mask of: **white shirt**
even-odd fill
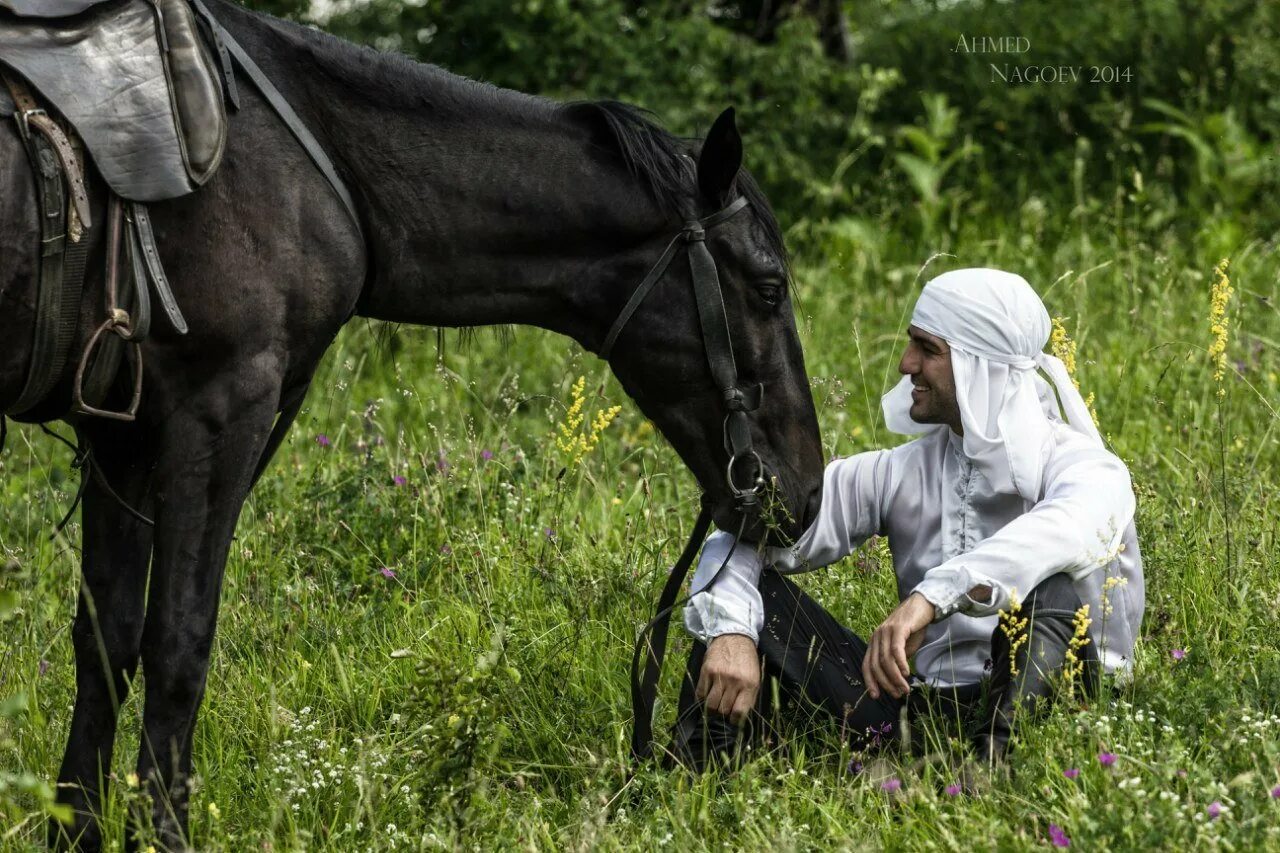
[[[1127,469],[1119,459],[1062,423],[1054,423],[1045,458],[1041,499],[1033,504],[1016,494],[996,493],[963,452],[961,438],[945,428],[893,449],[866,452],[826,465],[820,514],[792,547],[767,547],[762,554],[747,545],[737,548],[712,588],[705,588],[734,543],[733,535],[719,530],[706,541],[692,585],[694,593],[685,610],[686,628],[704,642],[724,633],[741,633],[758,640],[765,616],[757,582],[766,562],[785,574],[823,567],[850,554],[872,535],[886,535],[893,558],[900,600],[917,591],[934,605],[937,613],[915,658],[916,673],[936,687],[980,682],[991,656],[991,635],[1015,594],[1020,602],[1044,580],[1058,572],[1068,572],[1083,603],[1089,604],[1090,636],[1108,672],[1129,669],[1144,608],[1144,579],[1134,523],[1135,500]],[[967,592],[980,585],[991,586],[993,593],[985,603],[970,599]]]

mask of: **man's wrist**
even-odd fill
[[[711,644],[723,639],[730,641],[743,641],[748,642],[754,646],[758,644],[758,638],[744,630],[740,629],[729,629],[708,637],[707,642],[708,646]]]
[[[950,616],[959,611],[963,602],[963,595],[957,593],[952,584],[945,581],[926,577],[912,590],[912,595],[918,596],[930,605],[934,611],[930,622],[937,622]]]

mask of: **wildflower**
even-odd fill
[[[598,411],[591,421],[587,430],[582,429],[586,417],[583,411],[585,403],[585,376],[580,376],[571,388],[572,401],[566,412],[564,420],[558,426],[559,435],[555,436],[557,447],[570,458],[570,465],[576,465],[596,447],[602,434],[621,411],[621,406],[614,406],[607,409]]]
[[[440,552],[447,555],[452,553],[451,547],[447,543],[441,545]]]
[[[208,811],[211,817],[216,820],[220,818],[221,814],[216,802],[210,801],[208,805]]]
[[[1227,317],[1227,306],[1234,292],[1227,274],[1229,259],[1224,258],[1214,269],[1215,279],[1211,287],[1211,296],[1208,320],[1211,334],[1213,339],[1208,349],[1208,356],[1213,368],[1213,378],[1218,385],[1217,394],[1220,398],[1225,395],[1225,389],[1222,383],[1227,363],[1226,351],[1229,334],[1229,321]]]
[[[397,475],[393,477],[393,484],[398,487],[403,486],[407,484],[407,478],[401,475]]]
[[[1106,767],[1113,766],[1117,759],[1117,755],[1115,753],[1107,752],[1103,752],[1098,755],[1098,760],[1100,764]]]
[[[1207,806],[1206,813],[1211,820],[1215,820],[1221,815],[1224,810],[1224,808],[1220,802],[1215,800]]]
[[[494,454],[488,449],[482,450],[480,455],[482,460],[487,462],[492,459]]]
[[[42,677],[46,675],[51,665],[47,659],[41,658],[38,664],[38,674]]]
[[[1076,680],[1084,675],[1084,660],[1079,656],[1079,651],[1090,642],[1088,634],[1088,629],[1092,621],[1089,617],[1089,604],[1084,604],[1076,612],[1073,618],[1074,633],[1068,644],[1064,664],[1064,677],[1067,683],[1068,695],[1073,697]]]
[[[1182,661],[1186,657],[1187,651],[1182,648],[1176,648],[1171,651],[1172,658],[1176,661]]]
[[[554,541],[556,538],[556,531],[549,527],[544,528],[544,534],[546,538],[550,541]]]
[[[447,474],[451,467],[443,450],[439,450],[435,464],[438,472],[443,474]]]
[[[1026,617],[1018,618],[1021,611],[1021,604],[1014,589],[1010,596],[1010,606],[1008,611],[999,610],[999,625],[1000,629],[1010,641],[1009,660],[1010,674],[1016,677],[1019,673],[1016,662],[1018,649],[1027,642],[1028,638],[1027,628],[1030,620]]]
[[[1280,785],[1275,786],[1277,787],[1272,788],[1270,794],[1273,799],[1280,799]]]
[[[954,783],[947,786],[944,790],[947,795],[953,797],[959,795],[962,789],[960,785]]]
[[[1055,824],[1050,824],[1049,829],[1050,840],[1053,846],[1063,848],[1070,846],[1070,840],[1062,828]]]
[[[1064,323],[1065,317],[1052,318],[1052,329],[1050,339],[1051,353],[1062,362],[1077,391],[1081,389],[1075,374],[1077,343],[1068,336]],[[1086,407],[1094,423],[1098,425],[1098,418],[1094,404],[1096,395],[1091,392],[1084,401]]]
[[[325,434],[321,433],[316,435],[315,438],[316,443],[322,447],[327,447],[331,446],[331,439]]]
[[[396,574],[394,570],[389,567],[384,566],[379,569],[380,574],[385,578],[392,579],[396,579]]]
[[[1079,776],[1080,772],[1079,768],[1069,768],[1063,771],[1063,776],[1068,779],[1075,779]]]
[[[1102,585],[1102,607],[1104,619],[1110,616],[1114,609],[1110,599],[1109,593],[1115,588],[1123,586],[1127,586],[1128,579],[1122,576],[1114,575],[1107,578]]]
[[[895,777],[893,777],[882,782],[880,786],[881,790],[891,793],[898,791],[902,785],[901,780]]]

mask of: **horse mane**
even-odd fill
[[[644,184],[655,201],[671,212],[679,213],[681,201],[688,197],[694,158],[700,148],[700,139],[680,139],[658,124],[649,110],[615,100],[565,102],[559,109],[569,120],[596,124],[604,129],[629,172]],[[752,175],[744,169],[739,171],[733,190],[746,197],[764,231],[769,247],[781,261],[790,280],[790,263],[781,228],[767,199]]]

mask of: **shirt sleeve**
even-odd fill
[[[1083,453],[1051,475],[1042,500],[971,550],[930,569],[914,589],[935,606],[935,622],[958,611],[973,616],[987,616],[1008,609],[1013,596],[1024,599],[1042,582],[1057,572],[1067,572],[1077,579],[1114,561],[1122,547],[1121,540],[1134,515],[1136,505],[1128,470],[1118,458],[1102,450]],[[969,597],[969,591],[982,586],[990,587],[991,595],[984,601]]]
[[[685,624],[690,633],[705,643],[722,634],[738,633],[757,640],[764,621],[763,604],[758,588],[760,575],[766,563],[783,572],[802,572],[829,564],[851,553],[865,540],[880,531],[883,496],[888,480],[890,451],[874,451],[830,462],[825,469],[820,513],[801,537],[790,547],[766,547],[763,553],[743,543],[734,548],[735,536],[722,530],[711,535],[704,546],[691,586],[692,594],[685,611]]]

